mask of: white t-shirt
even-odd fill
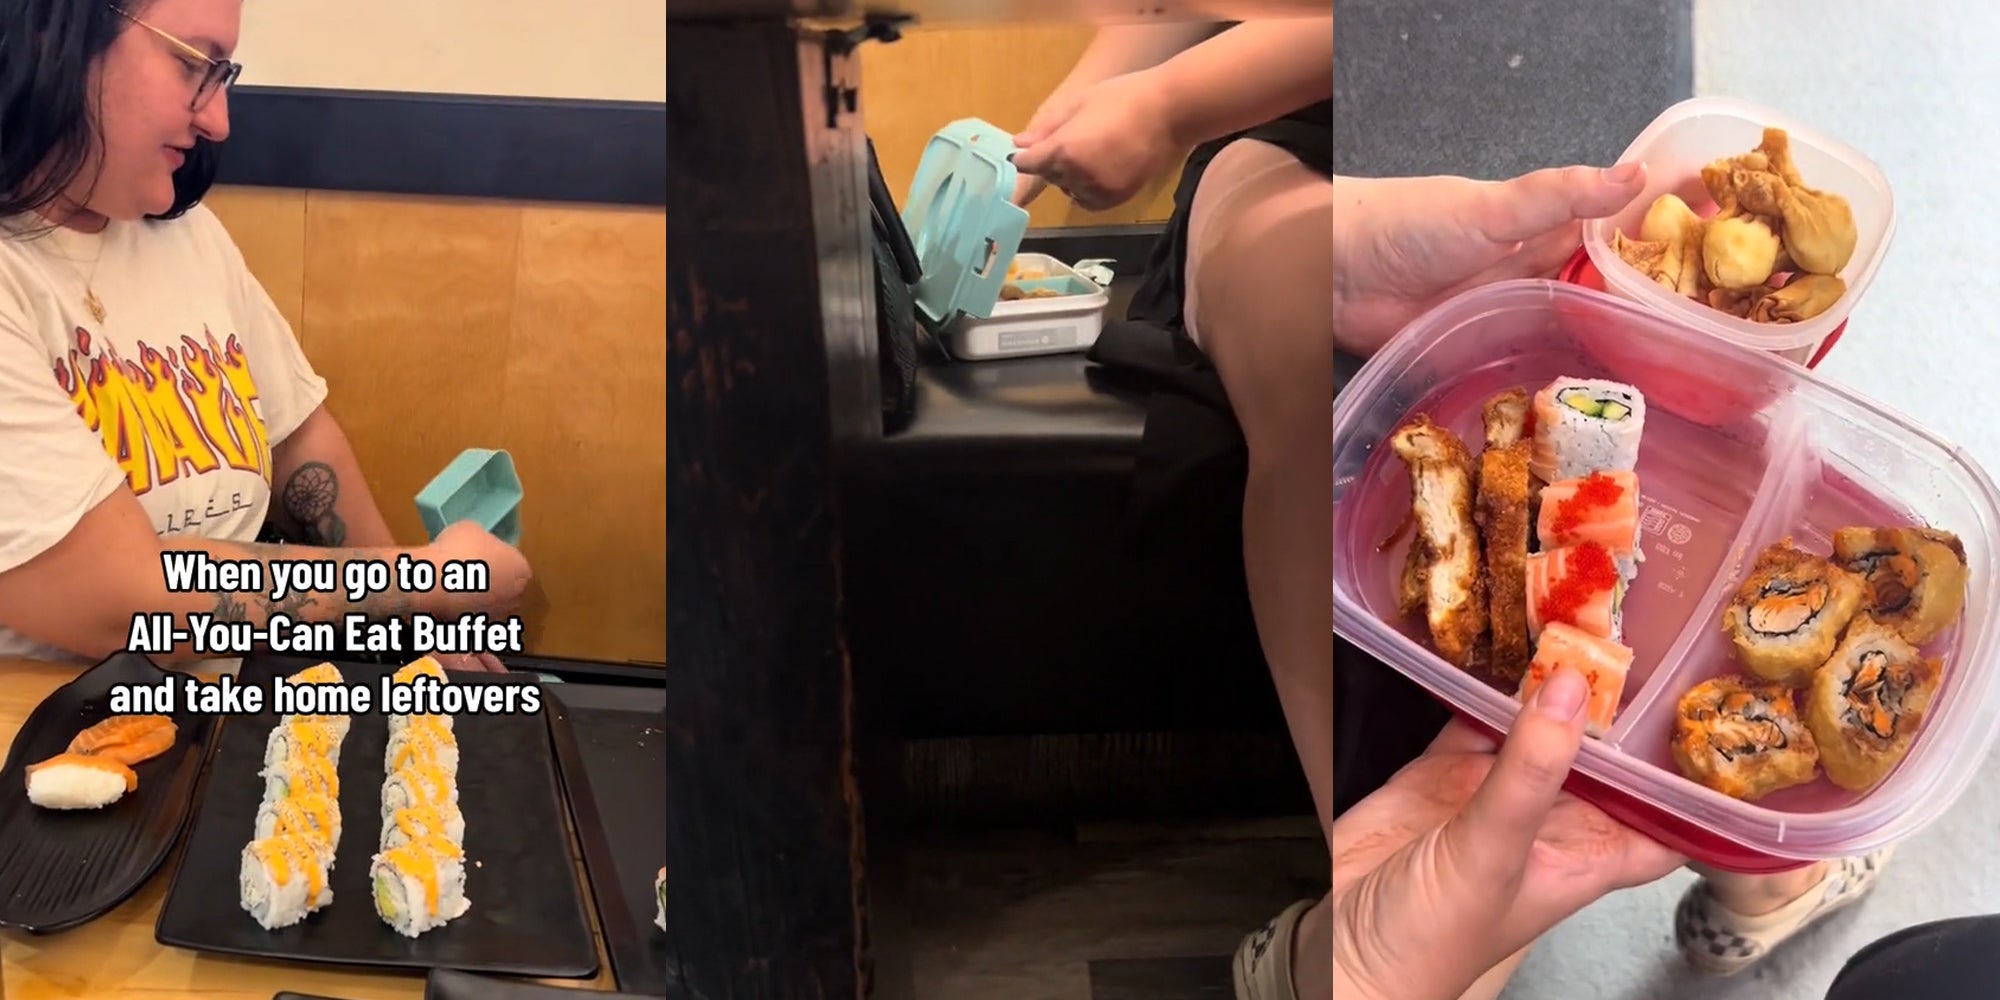
[[[251,273],[218,218],[200,205],[178,219],[165,222],[114,222],[97,235],[60,228],[21,237],[11,228],[0,232],[0,573],[23,564],[61,540],[84,514],[123,485],[132,490],[162,536],[191,534],[235,541],[255,541],[272,498],[272,451],[324,401],[327,386],[309,364],[284,317]],[[0,626],[0,655],[69,658]],[[104,312],[101,321],[92,314],[91,291]]]

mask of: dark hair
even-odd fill
[[[127,25],[110,0],[0,0],[0,218],[31,212],[52,203],[84,171],[94,142],[101,142],[101,127],[89,91],[89,70]],[[220,152],[208,139],[199,139],[173,176],[175,199],[168,211],[148,218],[171,219],[182,215],[200,201],[214,181]],[[148,0],[128,0],[125,6],[136,13]]]

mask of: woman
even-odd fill
[[[229,59],[239,36],[241,0],[0,0],[0,458],[0,655],[93,660],[126,648],[137,616],[171,612],[178,630],[205,617],[264,625],[274,614],[342,627],[346,616],[502,614],[520,599],[531,572],[522,554],[471,523],[454,524],[426,547],[397,547],[338,423],[324,407],[326,388],[217,218],[198,203],[213,179],[217,150],[229,134],[227,91],[241,68]],[[489,567],[489,586],[479,593],[405,590],[393,571],[389,590],[364,596],[317,592],[273,598],[269,561],[308,557],[345,564],[371,560],[478,561]],[[259,581],[194,579],[186,589],[170,589],[164,570],[168,558],[259,563]],[[441,657],[453,669],[501,669],[498,659],[485,655]],[[184,642],[162,664],[201,658]],[[259,544],[266,527],[300,545]]]
[[[1336,392],[1335,370],[1349,371],[1415,317],[1451,296],[1487,281],[1553,274],[1580,243],[1580,220],[1614,214],[1645,188],[1640,170],[1549,169],[1498,184],[1453,177],[1370,179],[1334,177],[1332,170],[1332,18],[1258,20],[1230,26],[1147,25],[1104,29],[1016,140],[1023,204],[1052,183],[1083,207],[1100,211],[1128,199],[1188,149],[1173,214],[1131,311],[1183,337],[1218,373],[1248,446],[1249,468],[1243,511],[1245,567],[1260,640],[1328,842],[1337,845],[1336,817],[1377,788],[1424,747],[1448,717],[1420,689],[1341,643],[1330,644],[1330,431],[1326,408]],[[1745,968],[1798,930],[1858,898],[1872,886],[1887,853],[1760,879],[1708,872],[1683,901],[1673,923],[1685,957],[1702,968],[1726,974]],[[1329,902],[1300,901],[1243,942],[1236,959],[1239,996],[1252,1000],[1323,995],[1326,972],[1291,962],[1323,951],[1308,943],[1327,940]],[[1496,992],[1512,965],[1490,977]]]

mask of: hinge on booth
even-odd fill
[[[834,128],[842,111],[853,113],[856,108],[858,93],[849,76],[854,70],[851,64],[844,67],[845,72],[837,75],[835,69],[835,57],[849,55],[864,42],[870,40],[892,42],[900,39],[902,25],[913,18],[907,14],[870,13],[861,24],[846,30],[828,30],[823,37],[823,51],[825,84],[823,89],[827,113],[827,127]]]

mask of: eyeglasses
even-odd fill
[[[216,93],[233,85],[243,71],[241,64],[211,57],[194,46],[134,16],[119,6],[111,5],[112,10],[135,25],[143,28],[179,49],[190,74],[201,73],[189,110],[199,111],[208,104]]]

